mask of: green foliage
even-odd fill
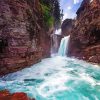
[[[61,23],[61,18],[60,9],[60,5],[59,0],[53,0],[55,1],[54,4],[53,9],[54,9],[53,13],[54,19],[55,23],[54,21],[55,25],[55,28],[59,28]]]
[[[48,20],[47,25],[48,23],[49,27],[52,27],[54,24],[54,18],[51,16]]]
[[[40,0],[41,6],[43,11],[44,21],[45,21],[47,26],[50,27],[51,27],[53,24],[55,28],[59,28],[60,24],[61,24],[61,20],[60,9],[60,5],[59,0]]]
[[[41,6],[42,8],[44,21],[48,27],[52,27],[54,23],[54,19],[52,15],[51,14],[51,7],[43,4],[41,4]]]

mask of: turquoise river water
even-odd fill
[[[43,60],[39,63],[34,65],[29,68],[24,69],[20,71],[10,74],[7,75],[0,78],[0,90],[7,89],[12,93],[17,92],[23,92],[27,93],[30,97],[35,97],[36,99],[37,100],[100,100],[100,68],[98,65],[94,65],[87,63],[83,61],[72,58],[62,57],[54,57],[52,58],[48,58]]]

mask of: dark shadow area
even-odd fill
[[[8,45],[7,39],[0,39],[0,54],[4,53],[6,48]]]
[[[91,39],[91,43],[93,43],[98,44],[100,41],[100,30],[95,28],[93,29],[92,30],[90,35]]]

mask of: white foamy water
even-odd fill
[[[43,61],[39,63],[34,65],[29,68],[24,69],[15,73],[10,74],[0,78],[0,90],[5,89],[9,89],[11,93],[12,92],[26,92],[31,97],[35,97],[36,99],[37,100],[100,100],[100,69],[98,65],[94,65],[87,63],[83,61],[72,58],[60,57],[52,57],[54,58],[49,58],[42,60]]]
[[[65,36],[67,37],[62,38],[58,52],[58,55],[61,56],[66,56],[67,52],[68,52],[68,48],[70,36]]]

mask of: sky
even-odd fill
[[[64,17],[63,15],[63,20],[65,20],[67,18],[75,18],[76,16],[76,12],[78,8],[79,8],[82,1],[83,0],[60,0],[60,5],[62,10],[63,8]]]

